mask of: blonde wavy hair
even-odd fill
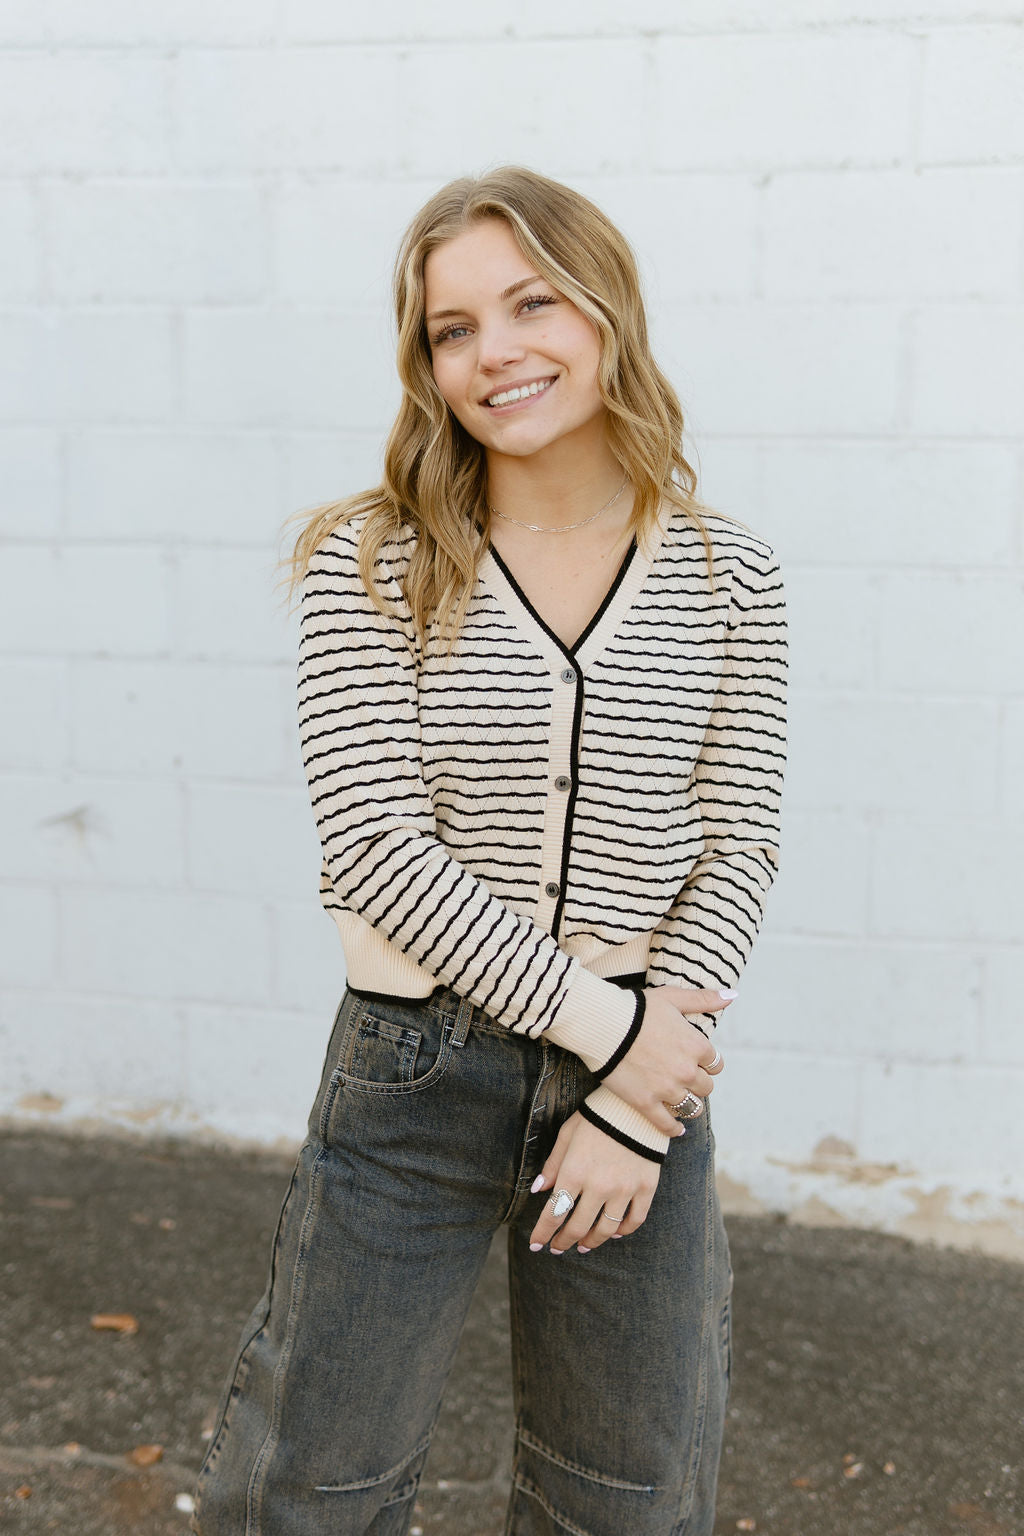
[[[368,514],[359,538],[359,569],[368,593],[383,613],[389,611],[373,577],[375,560],[406,523],[417,535],[403,587],[421,641],[434,619],[453,646],[462,626],[489,535],[485,452],[454,417],[435,384],[425,315],[424,264],[431,251],[482,219],[502,218],[536,270],[590,319],[600,337],[599,391],[607,411],[607,432],[610,448],[633,488],[632,528],[643,544],[665,499],[685,513],[703,536],[711,573],[712,550],[696,494],[697,474],[683,454],[683,414],[677,395],[652,356],[637,264],[628,242],[602,211],[577,191],[523,167],[503,166],[477,178],[460,178],[441,188],[416,215],[403,237],[394,270],[393,295],[398,331],[397,366],[404,394],[386,444],[382,482],[370,490],[293,515],[304,522],[286,566],[286,586],[293,595],[317,549],[335,528],[362,513]]]

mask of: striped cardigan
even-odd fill
[[[420,998],[446,983],[514,1032],[546,1038],[576,1053],[600,1079],[622,1057],[641,1025],[644,997],[606,979],[646,973],[647,985],[733,986],[748,956],[777,864],[779,801],[784,760],[785,618],[781,578],[770,548],[739,525],[711,516],[716,581],[709,585],[703,541],[684,515],[665,505],[647,548],[631,547],[602,606],[575,645],[567,646],[545,625],[493,548],[483,558],[463,634],[449,662],[433,626],[424,647],[419,644],[401,584],[415,532],[406,526],[377,562],[375,578],[393,613],[383,617],[364,590],[356,565],[361,516],[333,532],[316,553],[303,583],[299,667],[299,718],[304,760],[323,851],[321,899],[340,927],[349,984],[359,989]],[[633,1149],[660,1161],[669,1141],[646,1117],[600,1082],[582,1107],[587,1116]]]

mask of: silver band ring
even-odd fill
[[[668,1105],[670,1111],[677,1120],[686,1120],[697,1117],[703,1113],[704,1107],[703,1101],[695,1094],[688,1092],[681,1101]]]
[[[720,1064],[722,1060],[721,1052],[716,1049],[714,1057],[712,1061],[705,1069],[709,1073],[715,1070]]]
[[[615,1216],[608,1213],[602,1213],[600,1220],[601,1219],[608,1220],[618,1224],[625,1219],[625,1213],[620,1216]]]
[[[571,1212],[575,1204],[575,1199],[567,1190],[560,1188],[555,1191],[549,1203],[551,1204],[553,1215],[561,1218]]]

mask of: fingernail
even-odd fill
[[[592,1250],[590,1248],[581,1246],[578,1245],[577,1249],[578,1253],[582,1255],[590,1252]]]
[[[732,1000],[738,997],[738,991],[733,989],[720,989],[719,996],[726,1000]]]
[[[686,1132],[685,1127],[680,1127],[675,1133],[676,1137],[681,1137],[685,1136]]]
[[[530,1252],[538,1252],[542,1251],[543,1245],[539,1243],[530,1243]]]
[[[557,1256],[561,1256],[566,1250],[557,1250],[553,1248],[548,1249],[552,1255]]]
[[[617,1232],[618,1233],[611,1234],[612,1240],[619,1240],[625,1235]]]
[[[544,1187],[545,1177],[543,1173],[538,1175],[531,1186],[531,1193],[537,1193]]]

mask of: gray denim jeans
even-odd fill
[[[244,1331],[199,1481],[194,1532],[215,1536],[404,1536],[458,1338],[493,1235],[502,1223],[508,1228],[516,1430],[514,1477],[504,1536],[710,1536],[728,1383],[731,1270],[714,1184],[713,1140],[706,1114],[670,1146],[650,1215],[637,1233],[583,1255],[529,1252],[529,1234],[548,1195],[529,1193],[561,1124],[595,1083],[577,1057],[543,1041],[514,1036],[447,988],[421,1003],[345,995],[337,1013],[319,1090],[274,1237],[268,1286]]]

